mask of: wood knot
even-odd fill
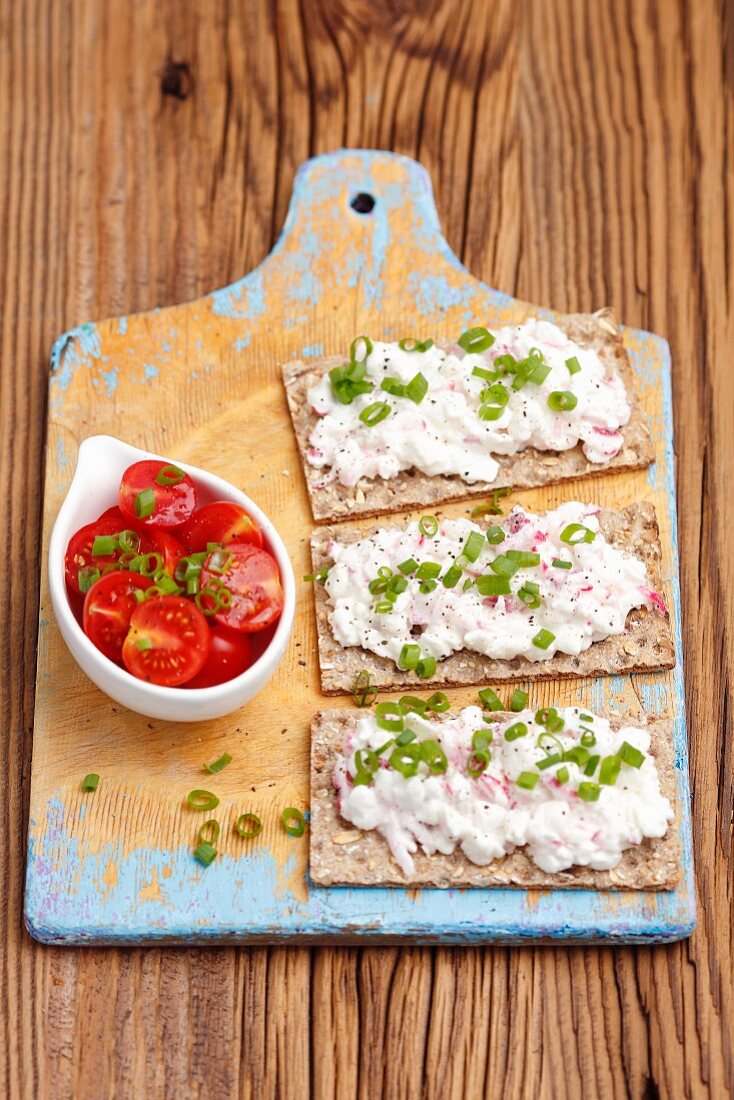
[[[187,62],[176,62],[169,59],[161,77],[161,91],[163,95],[170,96],[180,100],[186,100],[193,90],[193,79],[190,66]]]

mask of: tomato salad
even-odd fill
[[[120,483],[118,504],[76,532],[69,542],[65,557],[65,578],[71,606],[86,635],[104,655],[140,679],[163,687],[207,688],[231,680],[251,666],[270,641],[283,609],[284,597],[278,565],[265,546],[260,527],[244,508],[228,500],[198,504],[197,484],[183,469],[160,460],[144,460],[127,467]]]

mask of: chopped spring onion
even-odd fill
[[[153,648],[153,643],[149,638],[141,637],[136,640],[136,646],[139,652],[143,652],[147,651]]]
[[[322,582],[327,579],[329,572],[329,568],[324,565],[318,572],[311,574],[307,574],[302,577],[305,582],[312,582],[317,581]]]
[[[488,530],[486,536],[488,543],[492,545],[497,545],[505,541],[505,534],[502,528],[497,525],[491,525]]]
[[[486,514],[497,515],[503,515],[503,510],[498,503],[500,499],[510,494],[510,488],[498,488],[491,491],[491,502],[485,502],[475,507],[471,513],[471,518],[476,518]]]
[[[373,350],[373,343],[367,335],[362,335],[355,338],[350,347],[350,361],[353,363],[364,363]]]
[[[560,532],[560,539],[565,543],[572,546],[582,543],[592,543],[596,537],[596,532],[585,526],[577,523],[570,523]]]
[[[501,418],[504,412],[504,406],[487,404],[481,404],[477,412],[478,418],[483,421],[495,421]]]
[[[597,738],[592,731],[585,730],[582,734],[580,742],[584,747],[590,748],[596,745]]]
[[[581,721],[589,723],[593,723],[594,719],[594,716],[589,714],[580,714],[579,717]]]
[[[415,743],[411,743],[406,745],[398,747],[391,753],[389,760],[389,766],[407,778],[413,777],[417,774],[422,757],[420,745]]]
[[[365,362],[351,362],[334,368],[329,371],[329,375],[334,395],[339,402],[346,405],[351,404],[355,397],[361,394],[371,392],[374,388],[373,383],[365,379],[366,369]]]
[[[478,729],[472,735],[472,750],[487,751],[493,739],[493,731],[490,729]]]
[[[375,714],[378,727],[389,732],[400,732],[404,729],[403,714],[400,704],[388,701],[377,704],[375,708]]]
[[[499,372],[476,366],[471,371],[472,376],[478,377],[491,382],[497,381],[499,374]]]
[[[576,356],[573,356],[565,360],[565,364],[571,376],[572,376],[581,371],[581,366]]]
[[[461,567],[455,563],[448,569],[442,578],[442,583],[445,588],[454,588],[461,578],[463,572]]]
[[[218,773],[224,769],[232,760],[232,756],[228,753],[225,752],[223,755],[212,763],[203,765],[204,769],[207,773],[214,774]]]
[[[420,404],[428,391],[428,382],[422,373],[418,372],[405,386],[405,396],[411,400],[416,404]]]
[[[490,564],[491,571],[500,576],[510,578],[521,568],[520,564],[501,554],[496,557]]]
[[[179,484],[185,478],[185,471],[174,465],[166,465],[161,468],[157,474],[155,480],[159,486],[171,486]]]
[[[430,338],[423,341],[419,341],[411,337],[398,340],[398,345],[401,350],[408,352],[424,352],[430,349],[435,342]]]
[[[201,843],[207,843],[214,846],[220,835],[220,826],[216,819],[208,819],[201,827],[198,834],[198,838]]]
[[[356,675],[353,689],[353,693],[356,705],[361,708],[371,706],[377,697],[377,691],[371,684],[370,672],[366,670],[362,670]]]
[[[442,692],[435,692],[426,702],[426,709],[438,713],[443,713],[450,709],[450,702],[447,696]]]
[[[573,762],[580,768],[584,768],[589,761],[590,755],[587,749],[579,745],[563,751],[563,758],[564,762]]]
[[[374,426],[389,416],[391,412],[391,406],[386,402],[377,402],[368,406],[360,412],[359,419],[368,427]]]
[[[537,772],[522,771],[518,776],[516,782],[517,786],[523,789],[532,790],[536,785],[540,777]]]
[[[433,538],[438,533],[439,525],[437,518],[432,515],[428,515],[422,517],[418,525],[420,533],[425,536]]]
[[[482,575],[476,578],[476,587],[481,596],[485,597],[510,595],[511,591],[510,581],[507,577],[492,575]]]
[[[592,755],[589,759],[584,769],[584,774],[589,777],[593,776],[599,763],[601,758],[600,755]]]
[[[437,775],[446,773],[448,766],[448,760],[445,752],[439,743],[433,739],[426,739],[420,743],[420,747],[422,760],[427,766],[431,774]]]
[[[433,656],[424,656],[418,664],[415,671],[418,676],[423,679],[431,678],[436,673],[436,658]]]
[[[306,823],[304,815],[297,808],[291,807],[287,807],[283,812],[281,816],[281,822],[287,834],[293,837],[300,837],[304,834],[306,827]]]
[[[545,726],[548,731],[552,733],[560,732],[564,727],[565,723],[564,719],[560,717],[556,708],[552,707],[538,709],[535,715],[535,721],[539,724]]]
[[[636,768],[640,768],[645,759],[645,754],[635,747],[625,741],[618,751],[618,755],[624,764]]]
[[[390,376],[384,378],[381,384],[381,389],[385,392],[398,397],[404,397],[406,394],[406,389],[405,384],[398,379]]]
[[[532,643],[538,648],[545,650],[547,650],[554,641],[556,636],[551,632],[543,628],[532,638]]]
[[[559,558],[552,559],[552,566],[560,569],[569,570],[573,568],[573,563]]]
[[[437,579],[440,574],[441,570],[440,564],[433,562],[423,562],[418,567],[416,573],[416,578],[419,580]]]
[[[517,563],[522,568],[538,566],[540,562],[540,554],[536,552],[508,549],[505,555],[508,559]]]
[[[536,743],[539,748],[549,754],[555,751],[562,753],[563,747],[559,739],[551,733],[547,731],[543,731],[538,737]]]
[[[467,774],[473,778],[477,778],[485,772],[491,760],[491,752],[487,749],[475,749],[468,759],[466,767]]]
[[[398,659],[398,668],[405,670],[415,670],[421,657],[421,653],[420,646],[415,644],[404,644]]]
[[[211,792],[200,789],[190,791],[187,797],[187,803],[189,808],[198,812],[215,809],[219,804],[219,798]]]
[[[460,347],[466,352],[470,354],[477,354],[489,349],[494,344],[495,338],[486,328],[480,327],[474,327],[463,332],[457,341]]]
[[[142,576],[152,577],[163,568],[163,559],[162,554],[156,552],[152,552],[138,557],[137,564],[137,568],[135,571],[139,572]],[[130,563],[130,568],[132,568],[133,563]]]
[[[577,791],[578,795],[583,801],[590,802],[597,801],[601,792],[601,788],[598,784],[591,782],[582,782],[579,786]]]
[[[569,391],[553,391],[549,396],[547,400],[547,405],[553,411],[558,412],[571,411],[578,405],[578,399],[575,394]]]
[[[355,764],[355,774],[353,781],[353,786],[371,785],[373,779],[375,774],[379,768],[379,752],[368,749],[359,749],[355,754],[354,760]]]
[[[409,575],[415,572],[418,568],[418,563],[412,558],[410,558],[396,566],[401,574],[405,575]]]
[[[218,850],[210,844],[205,842],[199,844],[194,851],[194,858],[205,867],[208,867],[216,857]]]
[[[492,689],[488,687],[479,690],[478,695],[484,709],[492,712],[499,711],[503,711],[506,707],[496,692]]]
[[[406,729],[395,737],[395,742],[398,747],[403,747],[415,740],[416,736],[414,731]]]
[[[536,610],[541,606],[542,600],[540,593],[539,585],[533,582],[528,581],[517,591],[517,596],[526,607],[531,610]]]
[[[243,838],[248,839],[258,836],[263,830],[263,825],[262,821],[258,815],[250,812],[239,815],[234,826],[235,831]]]
[[[504,737],[506,741],[511,742],[528,734],[528,726],[523,722],[517,722],[510,726],[505,730]]]
[[[78,571],[77,576],[78,583],[80,590],[84,595],[92,586],[101,576],[100,570],[95,567],[87,566]]]
[[[537,363],[530,372],[527,380],[536,385],[541,385],[551,372],[551,367],[543,363]]]
[[[120,549],[124,552],[138,553],[140,548],[140,537],[138,533],[129,529],[125,529],[117,534],[117,541]]]
[[[436,589],[437,585],[437,581],[434,579],[428,579],[420,584],[419,588],[420,594],[428,594]]]
[[[114,553],[118,546],[118,541],[113,535],[104,535],[95,537],[92,548],[92,556],[108,556]]]
[[[135,515],[139,518],[146,518],[150,516],[154,513],[156,504],[155,492],[151,488],[147,488],[136,495],[134,502],[134,509]]]
[[[525,709],[528,699],[528,693],[520,689],[514,689],[510,702],[510,711],[518,713]]]
[[[466,577],[462,585],[462,591],[467,591],[474,586],[474,579],[470,577]]]
[[[100,778],[99,774],[95,773],[89,773],[83,778],[81,786],[82,792],[93,792],[97,790]]]
[[[620,772],[622,762],[618,755],[610,755],[603,758],[600,767],[598,780],[600,784],[609,786],[615,784]]]
[[[484,538],[480,532],[476,531],[471,531],[466,540],[462,549],[462,553],[469,563],[475,563],[480,554],[484,545]]]
[[[232,552],[224,549],[217,549],[210,554],[207,566],[209,571],[218,575],[222,575],[228,570],[233,558]]]
[[[420,715],[424,715],[426,710],[426,705],[424,700],[414,696],[407,695],[400,698],[400,706],[404,713],[416,713]]]
[[[536,763],[536,767],[540,770],[545,770],[550,767],[555,765],[561,763],[563,758],[561,754],[555,753],[547,756]]]
[[[564,765],[557,770],[555,774],[555,778],[560,785],[562,785],[568,782],[569,776],[569,772],[568,768]]]

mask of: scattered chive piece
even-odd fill
[[[487,749],[475,749],[468,759],[466,767],[467,773],[471,778],[477,778],[486,771],[491,759],[491,752]]]
[[[564,765],[557,770],[555,774],[555,778],[560,785],[562,785],[568,782],[569,776],[569,772],[568,768]]]
[[[487,687],[479,690],[478,695],[484,709],[492,712],[505,710],[505,706],[501,699],[493,689]]]
[[[543,628],[532,638],[533,645],[546,651],[555,639],[556,636],[551,632]]]
[[[426,709],[438,713],[445,713],[450,707],[450,702],[447,696],[442,692],[435,692],[426,702]]]
[[[533,773],[534,772],[523,771],[517,776],[516,784],[519,788],[530,790],[534,789],[540,777],[537,772]]]
[[[392,753],[389,759],[389,766],[407,778],[413,777],[417,774],[422,757],[420,746],[414,742],[395,749]]]
[[[117,541],[113,535],[103,535],[95,537],[92,548],[92,556],[108,556],[114,553],[117,547]]]
[[[102,573],[95,567],[85,567],[78,571],[77,577],[80,590],[84,595],[100,577]]]
[[[585,730],[582,734],[580,741],[581,745],[585,747],[590,748],[596,745],[596,736],[590,731]]]
[[[542,605],[542,599],[540,595],[539,585],[532,582],[527,582],[517,591],[517,596],[526,607],[531,610],[536,610]]]
[[[413,644],[404,644],[398,659],[398,669],[414,671],[421,657],[421,653],[420,646]]]
[[[165,465],[158,472],[155,479],[156,483],[160,486],[170,486],[179,484],[185,478],[185,471],[174,465]]]
[[[412,558],[410,558],[398,565],[398,571],[405,575],[410,575],[418,569],[418,563]]]
[[[201,827],[198,834],[198,838],[201,843],[206,843],[214,846],[220,835],[220,826],[216,819],[208,819]]]
[[[553,391],[549,396],[547,400],[548,407],[553,411],[558,412],[571,411],[578,405],[578,398],[570,391]]]
[[[625,741],[618,751],[618,755],[623,762],[629,766],[636,768],[640,768],[645,759],[645,754],[635,747]]]
[[[536,763],[536,767],[540,770],[544,770],[554,765],[562,762],[562,755],[558,753],[550,754]]]
[[[386,402],[377,402],[368,406],[360,412],[359,419],[368,427],[375,426],[390,415],[391,411],[390,405]]]
[[[552,562],[553,567],[562,569],[569,570],[573,567],[573,563],[559,558],[554,558]]]
[[[599,771],[599,783],[602,785],[615,785],[621,769],[621,759],[616,755],[608,755],[602,760]]]
[[[155,510],[156,500],[154,491],[150,488],[147,488],[136,495],[134,502],[134,509],[135,515],[139,518],[146,518],[153,514]]]
[[[497,545],[501,543],[505,540],[505,534],[501,527],[494,525],[488,529],[486,536],[488,542],[492,545]]]
[[[379,601],[375,606],[375,612],[380,614],[384,614],[389,613],[393,610],[393,605],[391,601]]]
[[[541,385],[551,372],[551,367],[542,363],[538,363],[531,371],[527,379],[534,384]]]
[[[208,867],[216,857],[218,850],[210,844],[205,842],[199,844],[194,851],[194,858],[205,867]]]
[[[436,589],[437,585],[437,580],[433,579],[429,579],[421,583],[419,587],[420,594],[428,594]]]
[[[405,730],[396,736],[395,742],[398,747],[403,747],[415,740],[416,736],[415,732],[411,730]]]
[[[570,375],[572,376],[581,371],[581,366],[576,356],[573,356],[565,360],[565,365],[566,365]]]
[[[560,539],[565,543],[572,546],[582,543],[590,543],[594,541],[596,537],[596,532],[583,525],[576,523],[571,523],[566,526],[560,534]]]
[[[528,693],[520,689],[514,689],[510,702],[510,710],[517,713],[525,709],[528,699]]]
[[[403,397],[406,395],[406,386],[399,379],[387,376],[383,379],[381,385],[382,390],[394,396]]]
[[[535,715],[535,721],[544,726],[551,733],[555,733],[559,732],[563,729],[565,724],[564,719],[560,717],[555,707],[540,708]]]
[[[473,587],[475,582],[473,578],[467,577],[464,581],[462,587],[462,591],[468,591],[472,587]]]
[[[435,579],[440,575],[441,567],[438,563],[426,561],[420,564],[416,572],[416,579],[423,580]]]
[[[219,804],[219,798],[211,792],[200,789],[190,791],[187,797],[187,803],[190,809],[198,812],[215,809]]]
[[[318,572],[311,574],[307,574],[302,577],[305,582],[311,582],[318,581],[322,582],[327,579],[329,572],[329,568],[324,565]]]
[[[581,746],[575,746],[563,752],[563,758],[564,762],[573,762],[580,768],[584,768],[589,760],[590,755],[587,749]]]
[[[490,563],[490,567],[493,572],[500,576],[510,578],[519,570],[520,566],[517,562],[511,560],[506,555],[500,554]]]
[[[499,377],[499,372],[476,366],[471,371],[472,376],[479,377],[494,383]]]
[[[433,676],[436,670],[436,658],[432,656],[425,656],[419,661],[415,671],[420,678],[427,679]]]
[[[528,734],[528,728],[526,724],[522,722],[517,722],[510,726],[505,730],[504,737],[506,741],[511,742]]]
[[[475,507],[471,513],[471,518],[475,518],[480,517],[486,514],[497,515],[505,514],[499,504],[499,500],[510,494],[510,488],[498,488],[491,491],[491,502],[485,502]]]
[[[405,386],[405,396],[417,404],[420,404],[428,391],[428,381],[419,371]]]
[[[463,572],[460,566],[454,563],[446,572],[442,578],[442,583],[445,588],[454,588],[461,578]]]
[[[419,341],[411,337],[398,340],[398,345],[401,350],[408,352],[424,352],[430,349],[435,342],[430,338],[423,341]]]
[[[589,777],[593,776],[600,761],[601,757],[598,755],[592,755],[589,759],[584,769],[584,774]]]
[[[150,639],[145,637],[142,637],[136,640],[136,646],[139,652],[143,652],[152,649],[152,643]]]
[[[405,713],[416,713],[420,715],[424,715],[426,710],[426,704],[424,700],[414,696],[407,695],[400,698],[400,706]]]
[[[506,552],[505,557],[512,561],[517,563],[521,568],[532,567],[539,565],[540,561],[540,554],[536,552],[509,549]]]
[[[356,362],[352,361],[329,370],[329,377],[331,382],[333,394],[340,403],[347,405],[351,404],[356,396],[371,392],[374,387],[373,383],[365,379],[366,367],[365,362]]]
[[[495,338],[486,328],[480,327],[474,327],[463,332],[457,341],[460,347],[466,352],[470,354],[477,354],[489,349],[495,343]]]
[[[93,792],[97,790],[100,778],[99,774],[95,773],[89,773],[82,779],[81,790],[84,792]]]
[[[594,719],[594,716],[589,714],[580,714],[579,716],[580,720],[589,723],[593,723]]]
[[[212,774],[216,774],[222,770],[231,762],[232,758],[230,754],[225,752],[223,755],[211,764],[204,764],[203,766],[205,771]]]
[[[439,526],[437,518],[432,515],[428,515],[421,518],[418,525],[421,534],[428,537],[434,537],[438,532]]]
[[[373,344],[369,337],[365,335],[361,335],[354,339],[350,347],[350,359],[351,363],[363,363],[373,351]],[[362,350],[359,346],[361,342],[364,346],[364,354],[358,357],[358,351]]]
[[[537,746],[549,754],[555,752],[563,753],[563,746],[559,739],[551,733],[547,731],[543,731],[538,737],[536,742]]]
[[[490,729],[478,729],[472,735],[472,750],[487,751],[493,738],[493,731]]]
[[[246,839],[253,838],[259,835],[263,829],[263,823],[259,816],[253,813],[247,812],[239,816],[234,826],[235,831],[242,837]]]
[[[379,750],[375,751],[368,749],[358,749],[354,758],[356,773],[353,779],[353,785],[358,786],[371,784],[374,776],[379,767],[379,753],[391,743],[390,741]]]
[[[601,790],[598,784],[591,782],[582,782],[578,788],[578,795],[583,801],[590,802],[598,800]]]
[[[482,575],[476,578],[476,585],[477,589],[482,596],[495,596],[510,595],[511,589],[509,578],[489,574],[491,575]]]
[[[480,554],[484,545],[484,536],[478,531],[471,531],[466,540],[462,549],[462,553],[469,563],[475,563]]]
[[[286,832],[293,837],[300,837],[304,834],[306,827],[306,822],[303,814],[297,808],[291,807],[287,807],[283,812],[281,816],[281,822]]]
[[[125,529],[118,534],[117,539],[120,549],[124,552],[138,553],[140,548],[140,537],[136,532],[129,529]]]
[[[487,421],[494,421],[500,419],[504,412],[504,405],[494,404],[481,404],[476,414],[480,420]]]
[[[371,684],[370,673],[366,670],[362,670],[356,675],[353,689],[353,693],[356,705],[361,708],[371,706],[377,696],[377,691]]]
[[[375,709],[375,714],[378,727],[389,732],[402,732],[404,726],[402,709],[399,703],[387,702],[378,703]]]
[[[421,759],[427,766],[430,773],[436,775],[446,773],[448,766],[448,761],[445,752],[439,743],[435,740],[430,738],[422,741],[419,746],[421,753]]]

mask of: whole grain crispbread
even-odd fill
[[[635,390],[634,377],[619,328],[611,310],[604,309],[592,314],[554,315],[553,320],[568,336],[582,346],[596,350],[609,374],[616,373],[622,377],[631,403],[631,420],[622,430],[624,442],[618,454],[606,464],[591,463],[584,455],[580,444],[564,452],[539,451],[531,447],[512,455],[494,455],[500,467],[495,482],[469,484],[456,475],[429,476],[411,468],[390,479],[363,480],[350,488],[333,481],[323,485],[324,471],[309,464],[307,456],[309,437],[318,419],[308,403],[307,392],[326,372],[343,362],[343,357],[333,356],[308,361],[296,360],[285,364],[282,369],[288,405],[295,431],[314,518],[318,522],[390,513],[415,507],[482,496],[498,488],[531,488],[606,472],[644,468],[654,460],[654,451],[648,427]],[[534,311],[529,308],[526,317],[534,316]]]
[[[361,831],[339,816],[336,793],[332,781],[335,755],[342,750],[345,735],[362,716],[357,709],[336,709],[317,713],[312,723],[310,829],[310,878],[321,886],[479,887],[556,888],[582,888],[600,890],[673,890],[681,875],[681,849],[677,818],[662,839],[646,838],[641,844],[624,852],[619,864],[610,871],[598,871],[580,866],[553,874],[541,870],[521,849],[482,868],[473,863],[458,849],[452,855],[415,853],[415,873],[408,878],[393,857],[387,842],[377,830]],[[662,793],[676,806],[676,780],[671,720],[659,719],[649,723],[652,753],[655,757]],[[508,717],[498,713],[491,716],[490,722]]]
[[[609,637],[595,644],[577,656],[558,654],[544,661],[532,662],[523,657],[501,660],[466,651],[457,652],[439,663],[434,677],[421,681],[415,673],[398,669],[393,661],[358,647],[343,647],[333,638],[328,619],[330,605],[324,585],[316,581],[315,593],[318,645],[322,690],[326,695],[351,694],[357,673],[365,669],[369,670],[373,686],[382,690],[424,686],[459,687],[498,681],[581,678],[625,674],[671,668],[675,666],[675,649],[668,613],[644,608],[632,610],[627,617],[625,634]],[[645,561],[652,590],[660,591],[662,587],[660,565],[662,553],[654,505],[639,501],[622,510],[601,509],[598,515],[601,531],[609,543]],[[349,543],[373,533],[376,527],[367,530],[354,524],[317,528],[311,540],[314,574],[331,563],[327,547],[332,540]]]

